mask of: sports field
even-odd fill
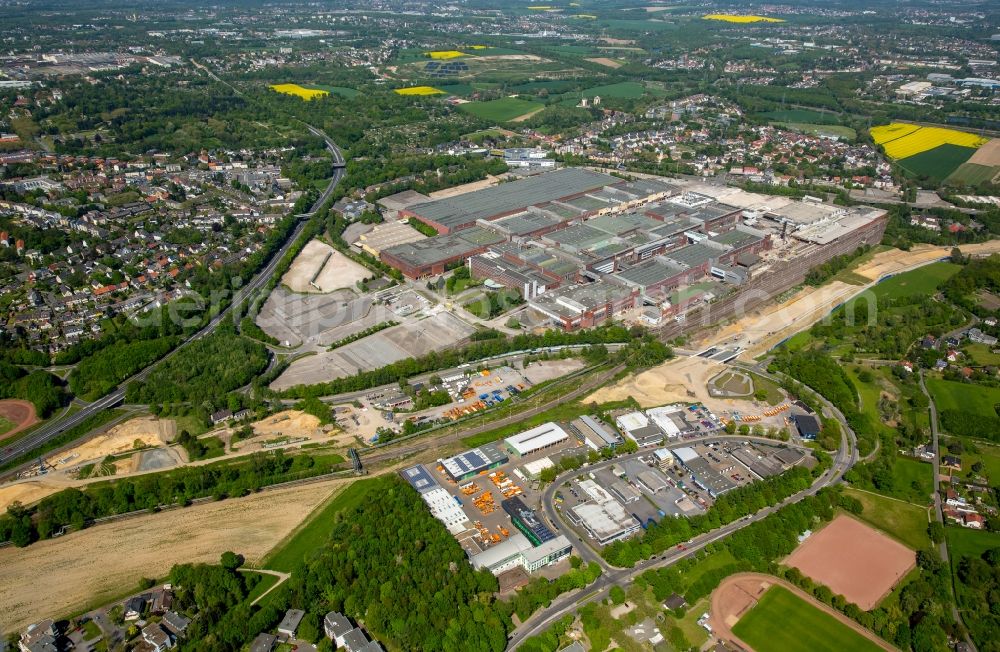
[[[803,600],[784,587],[772,586],[757,603],[733,628],[733,632],[757,652],[841,652],[848,649],[854,652],[879,652],[883,649],[869,639],[854,631],[829,614]]]
[[[918,269],[893,276],[875,286],[872,290],[878,300],[907,298],[913,296],[925,296],[934,294],[943,283],[949,279],[960,270],[961,266],[946,262],[937,262],[922,267]]]
[[[319,97],[329,95],[328,91],[311,88],[307,88],[293,83],[288,83],[284,84],[278,84],[270,86],[271,89],[281,93],[295,96],[305,100],[310,100]]]
[[[514,97],[508,97],[484,102],[470,102],[460,105],[459,109],[482,119],[497,122],[506,122],[544,108],[544,104]]]
[[[994,388],[935,378],[928,378],[926,382],[927,388],[934,400],[939,413],[950,410],[972,413],[982,416],[995,418],[999,415],[994,407],[1000,403],[1000,388]]]
[[[928,519],[927,510],[892,498],[851,488],[845,488],[845,494],[860,501],[864,509],[859,518],[892,536],[913,549],[923,549],[931,544],[927,531]]]
[[[942,145],[948,144],[976,149],[988,140],[977,135],[946,128],[921,126],[903,123],[893,123],[889,125],[873,127],[870,132],[874,142],[883,146],[887,155],[894,159],[899,160],[932,150]]]

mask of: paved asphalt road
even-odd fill
[[[335,165],[334,174],[326,188],[308,212],[298,216],[299,222],[280,249],[273,255],[267,265],[235,293],[229,305],[212,319],[207,325],[184,341],[170,353],[118,385],[114,391],[65,418],[48,423],[28,435],[17,440],[0,451],[0,464],[28,453],[100,411],[115,406],[123,401],[128,384],[146,379],[156,366],[174,355],[192,342],[210,334],[228,317],[232,310],[267,284],[281,260],[305,228],[308,218],[327,201],[345,174],[343,155],[335,143],[321,131],[307,124],[309,131],[325,140],[327,148],[333,156]]]
[[[842,441],[831,467],[807,489],[786,499],[777,505],[763,509],[749,517],[736,521],[694,538],[677,547],[638,563],[633,568],[605,570],[601,577],[592,584],[581,590],[562,595],[551,603],[549,607],[535,613],[514,631],[508,642],[507,650],[514,650],[528,638],[540,634],[555,621],[592,601],[606,598],[611,587],[615,585],[628,585],[636,577],[647,570],[669,566],[695,554],[707,546],[751,524],[759,521],[788,504],[794,503],[840,481],[844,475],[858,460],[855,435],[841,415],[825,399],[821,399],[824,404],[842,423]],[[555,487],[578,472],[571,472],[555,481],[545,496],[547,515],[549,510]],[[585,545],[576,548],[584,559],[597,561],[596,554]],[[778,379],[755,367],[755,372],[777,381]],[[611,568],[602,558],[599,562],[606,569]]]

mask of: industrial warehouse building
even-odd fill
[[[591,497],[594,501],[577,505],[570,510],[570,519],[574,524],[583,526],[591,536],[601,545],[606,545],[614,541],[629,537],[641,528],[639,520],[627,512],[621,503],[594,481],[585,480],[580,483],[580,488]]]
[[[584,415],[570,422],[570,427],[583,437],[586,444],[593,450],[598,451],[604,448],[609,447],[613,449],[624,442],[619,435],[611,431],[606,425],[589,415]]]
[[[641,412],[636,411],[616,417],[616,423],[625,435],[634,441],[641,447],[649,445],[659,444],[663,439],[664,433],[655,423],[651,423],[649,418]]]
[[[502,500],[501,506],[511,519],[512,524],[526,536],[531,543],[536,546],[556,538],[555,534],[539,520],[534,511],[530,508],[518,497]]]
[[[447,529],[454,535],[469,529],[472,524],[460,503],[430,475],[425,466],[419,464],[402,470],[401,474],[418,493],[427,505],[432,515],[444,524]]]
[[[509,461],[509,457],[495,444],[491,443],[459,454],[449,458],[438,461],[454,482],[463,481],[485,471],[501,466]]]
[[[487,570],[496,575],[520,566],[530,573],[557,562],[571,554],[572,546],[568,538],[562,535],[535,546],[521,533],[516,533],[508,539],[471,557],[470,562],[476,570]]]
[[[552,422],[549,422],[505,439],[505,445],[510,452],[518,457],[522,457],[537,451],[557,445],[570,439],[568,433],[559,425]]]

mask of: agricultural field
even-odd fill
[[[949,177],[974,154],[975,150],[969,147],[950,144],[943,144],[932,149],[901,159],[897,161],[903,169],[917,177],[926,177],[939,183]]]
[[[311,90],[325,91],[332,95],[338,95],[347,98],[352,98],[358,96],[361,92],[353,88],[337,86],[329,86],[318,84],[308,84],[301,87]]]
[[[974,186],[986,182],[990,182],[1000,174],[1000,165],[994,166],[990,166],[974,163],[969,160],[958,167],[955,171],[950,174],[946,180],[950,183],[962,183]]]
[[[705,20],[718,21],[739,24],[762,23],[779,23],[786,22],[782,19],[756,15],[715,14],[707,14],[702,17]]]
[[[466,56],[468,56],[466,53],[455,50],[449,50],[445,51],[430,51],[423,53],[428,57],[434,60],[448,60]]]
[[[947,262],[939,262],[924,266],[919,269],[890,277],[874,286],[872,290],[878,300],[907,298],[917,295],[925,296],[936,293],[939,287],[959,271],[961,266]]]
[[[640,82],[630,81],[595,87],[583,91],[581,95],[587,98],[592,98],[599,95],[603,99],[609,98],[622,99],[637,99],[648,93],[655,95],[663,94],[658,89],[654,92],[647,88]]]
[[[852,488],[845,488],[845,495],[857,499],[863,505],[863,512],[857,517],[892,536],[914,550],[924,549],[931,544],[927,531],[928,513],[926,509],[888,497]]]
[[[902,123],[893,123],[889,125],[874,127],[869,131],[875,143],[881,145],[889,157],[896,160],[902,160],[947,144],[968,148],[975,149],[986,143],[988,140],[974,134],[946,128],[921,126]]]
[[[997,418],[996,405],[1000,404],[1000,388],[987,387],[930,377],[926,381],[927,388],[933,398],[939,412],[950,410],[969,413],[987,417]]]
[[[733,626],[733,632],[757,652],[839,652],[843,650],[852,650],[856,652],[880,652],[882,648],[844,624],[831,615],[804,600],[782,586],[772,586],[749,612]]]
[[[329,91],[309,88],[292,83],[271,85],[270,88],[275,91],[284,94],[296,96],[304,100],[311,100],[315,98],[329,95]]]
[[[395,89],[394,92],[403,96],[426,96],[444,94],[444,91],[432,86],[416,86],[412,87]]]
[[[512,97],[508,97],[484,102],[471,102],[460,105],[459,109],[485,120],[499,122],[507,122],[542,109],[544,105],[538,102]]]

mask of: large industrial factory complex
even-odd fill
[[[457,265],[467,264],[473,276],[518,292],[542,322],[567,330],[589,327],[629,310],[642,309],[653,326],[694,307],[737,293],[759,275],[788,275],[792,285],[811,267],[861,246],[879,242],[887,222],[887,211],[865,207],[846,208],[807,198],[801,200],[756,194],[729,187],[660,178],[628,180],[580,168],[563,168],[451,197],[412,204],[398,211],[401,217],[420,221],[438,230],[437,236],[380,249],[380,259],[412,279],[441,274]]]

